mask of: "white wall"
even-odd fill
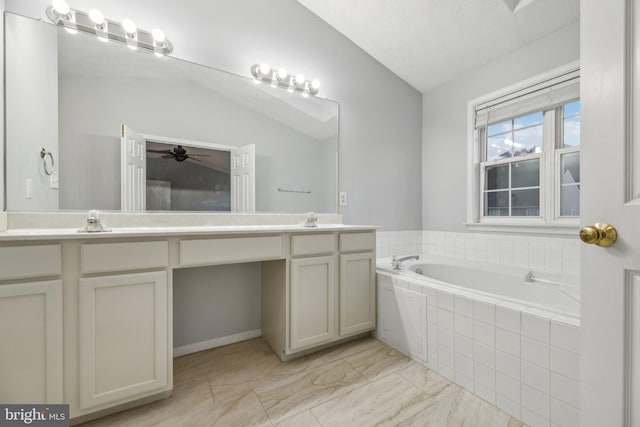
[[[390,230],[419,229],[421,224],[421,160],[421,94],[294,0],[282,0],[267,2],[252,0],[220,1],[194,0],[179,3],[144,0],[133,2],[122,0],[95,0],[89,5],[81,0],[69,0],[70,7],[85,9],[97,7],[110,19],[121,20],[126,17],[133,19],[141,29],[163,28],[175,48],[175,56],[247,76],[252,64],[265,62],[320,79],[322,83],[321,95],[340,102],[340,141],[341,147],[340,190],[349,192],[349,205],[342,210],[346,223],[373,224]],[[7,0],[7,10],[33,17],[45,17],[44,11],[50,2],[46,0]]]
[[[471,100],[565,64],[579,59],[579,24],[576,23],[527,45],[476,70],[430,91],[423,95],[422,172],[422,228],[428,230],[457,232],[466,230],[464,224],[466,220],[467,139],[467,103]]]
[[[44,148],[53,155],[54,159],[59,161],[58,150],[58,67],[57,32],[55,28],[42,26],[37,22],[8,17],[6,29],[6,61],[16,65],[7,69],[6,82],[6,103],[12,107],[7,109],[7,119],[6,135],[8,159],[6,163],[7,175],[12,177],[11,184],[7,188],[7,206],[16,211],[31,210],[58,210],[58,190],[50,188],[49,177],[44,171],[43,160],[40,156],[40,149]],[[26,189],[26,180],[31,180],[32,196],[27,198]]]

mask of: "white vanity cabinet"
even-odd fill
[[[335,252],[336,244],[336,234],[312,234],[310,235],[291,235],[291,250],[289,296],[290,300],[289,313],[289,347],[291,352],[319,345],[333,341],[337,335],[336,321],[338,301],[338,281]]]
[[[344,233],[340,235],[340,318],[339,336],[343,337],[369,331],[375,329],[376,323],[375,267],[375,233],[367,232],[365,233]]]
[[[55,278],[61,276],[61,245],[29,245],[0,248],[0,402],[6,404],[17,403],[63,403],[63,320],[62,281],[58,279],[50,280],[33,280],[37,278]]]
[[[338,283],[336,275],[336,262],[334,256],[304,258],[291,260],[290,305],[290,350],[297,350],[326,343],[332,341],[336,336],[335,316],[336,312],[336,300]]]
[[[170,375],[171,355],[169,314],[168,257],[168,243],[164,241],[144,242],[87,244],[81,246],[81,272],[83,276],[79,280],[79,404],[81,410],[118,404],[167,390],[171,384]],[[132,273],[102,275],[106,272],[127,272],[136,270]],[[138,271],[153,269],[158,271]]]

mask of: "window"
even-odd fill
[[[489,224],[491,228],[510,227],[529,227],[534,231],[539,231],[550,226],[556,229],[576,227],[580,213],[580,122],[579,71],[574,69],[551,76],[543,76],[533,83],[525,82],[520,89],[508,88],[504,92],[470,103],[472,122],[470,149],[472,154],[470,168],[474,172],[471,178],[468,223],[471,228]]]

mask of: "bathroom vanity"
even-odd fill
[[[39,229],[10,229],[0,233],[0,322],[6,326],[0,329],[0,341],[5,350],[0,361],[0,401],[7,403],[69,403],[71,417],[77,422],[168,396],[172,391],[173,323],[172,297],[174,269],[247,262],[262,262],[262,333],[265,340],[283,361],[367,333],[375,328],[375,227],[338,225],[311,228],[287,225],[244,225],[172,227],[116,228],[107,233],[78,233],[76,228]]]

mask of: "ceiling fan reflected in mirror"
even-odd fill
[[[188,159],[199,161],[198,157],[210,157],[209,155],[199,154],[189,154],[185,148],[181,145],[177,145],[170,150],[156,150],[147,148],[147,153],[152,153],[163,154],[160,158],[167,159],[172,159],[178,162],[182,162]]]

